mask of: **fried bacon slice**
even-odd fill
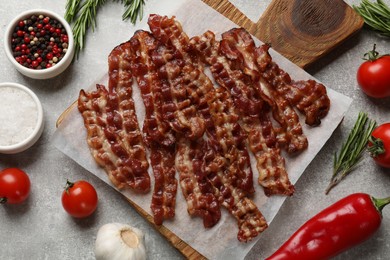
[[[233,173],[227,173],[228,169],[227,170],[228,164],[227,159],[221,155],[218,151],[209,146],[205,151],[204,159],[205,163],[205,171],[208,179],[215,189],[215,195],[219,201],[236,219],[239,230],[237,236],[238,240],[242,242],[247,242],[254,238],[262,232],[268,227],[266,220],[253,201],[248,198],[246,192],[237,187],[235,188],[233,179],[231,178]]]
[[[197,63],[197,56],[191,56],[188,51],[189,43],[189,39],[188,35],[184,32],[180,23],[174,17],[170,18],[166,16],[163,16],[155,14],[151,14],[148,20],[148,24],[152,34],[157,39],[166,46],[173,47],[176,51],[176,55],[181,55],[181,58],[188,62],[190,60],[196,67]]]
[[[170,126],[169,123],[164,120],[162,110],[163,102],[162,98],[163,96],[162,89],[165,82],[159,79],[157,69],[152,59],[151,53],[157,48],[157,41],[148,32],[140,30],[136,32],[130,40],[130,46],[132,54],[131,70],[137,81],[145,107],[145,117],[143,127],[143,132],[145,135],[146,143],[150,146],[151,143],[155,142],[165,146],[169,146],[174,145],[176,140],[175,135]]]
[[[185,75],[184,74],[184,68],[185,64],[183,60],[179,59],[175,59],[166,63],[165,65],[159,68],[159,75],[160,79],[168,80],[168,84],[164,84],[163,91],[164,100],[163,109],[164,118],[168,121],[173,129],[177,132],[182,134],[191,140],[195,140],[199,138],[204,134],[205,128],[204,120],[198,116],[196,107],[190,99],[184,84],[183,83]]]
[[[147,192],[150,188],[150,178],[147,172],[148,164],[145,156],[145,152],[138,128],[137,120],[133,118],[123,116],[126,112],[118,108],[117,99],[109,94],[105,87],[101,85],[97,85],[97,90],[88,93],[83,90],[80,91],[78,102],[78,108],[84,119],[84,123],[87,130],[87,142],[90,148],[92,154],[97,163],[105,169],[111,182],[119,189],[129,187],[138,192]]]
[[[131,60],[131,69],[138,83],[145,108],[145,117],[143,129],[150,151],[151,163],[155,180],[151,204],[151,208],[155,224],[161,225],[163,220],[173,218],[175,214],[175,208],[177,188],[177,181],[175,177],[175,147],[176,137],[168,122],[163,119],[163,98],[162,85],[166,83],[159,78],[157,68],[153,61],[151,53],[156,50],[158,43],[147,31],[137,31],[130,40]]]
[[[204,162],[204,155],[206,147],[206,143],[203,138],[201,138],[195,141],[191,141],[183,137],[178,139],[176,161],[176,167],[179,173],[182,192],[187,202],[188,212],[191,216],[198,216],[202,217],[204,227],[209,228],[215,225],[221,217],[220,204],[216,197],[214,188],[208,179],[205,171]]]
[[[256,159],[257,163],[256,167],[259,173],[258,182],[264,189],[265,194],[268,196],[275,194],[293,195],[294,187],[289,181],[287,172],[285,166],[285,162],[277,143],[274,130],[271,122],[267,114],[269,107],[264,102],[252,85],[252,80],[240,70],[235,69],[230,61],[223,55],[219,54],[219,42],[215,40],[214,32],[208,31],[202,35],[191,38],[192,51],[196,51],[202,61],[209,65],[214,78],[220,86],[226,89],[231,93],[235,108],[241,119],[241,125],[248,135],[249,146]]]
[[[321,119],[327,115],[330,107],[330,101],[326,89],[324,85],[313,80],[307,80],[293,81],[287,72],[283,70],[273,61],[268,51],[270,46],[266,44],[264,44],[256,48],[255,55],[256,53],[256,60],[261,74],[271,85],[277,92],[290,102],[291,105],[295,107],[306,116],[305,123],[311,126],[315,126],[321,124]]]
[[[151,65],[152,63],[155,75],[153,76],[159,80],[159,88],[161,88],[161,92],[162,120],[168,122],[171,128],[175,131],[184,135],[193,140],[198,138],[203,135],[205,128],[203,121],[197,114],[196,109],[189,98],[184,87],[182,85],[183,77],[183,73],[182,69],[183,65],[183,61],[178,57],[178,53],[173,53],[172,49],[168,48],[155,39],[150,33],[144,31],[136,33],[146,38],[151,41],[146,46],[150,60]]]
[[[155,182],[152,196],[151,207],[154,219],[154,223],[157,225],[161,225],[165,219],[172,219],[175,215],[175,210],[177,187],[177,181],[175,177],[176,173],[175,164],[175,146],[162,146],[153,142],[150,147],[150,158],[154,176]]]
[[[109,67],[109,91],[103,85],[97,85],[97,90],[88,93],[81,89],[78,101],[78,108],[84,119],[84,123],[88,133],[87,140],[94,158],[106,171],[110,179],[117,188],[121,189],[127,186],[138,192],[148,192],[150,189],[150,177],[147,171],[149,165],[146,156],[146,152],[141,134],[139,128],[132,95],[132,75],[130,70],[129,61],[128,43],[124,43],[116,47],[110,54],[108,59]]]
[[[208,132],[208,142],[213,148],[227,160],[228,166],[226,173],[229,177],[233,186],[239,188],[246,194],[254,193],[253,180],[253,175],[250,163],[249,153],[246,147],[246,142],[247,136],[238,123],[239,117],[236,112],[230,95],[225,88],[217,88],[207,94],[206,96],[209,108],[203,112],[203,116],[209,113],[210,118],[213,122],[207,130]]]
[[[250,34],[245,29],[239,28],[234,28],[222,34],[222,39],[220,45],[220,51],[239,68],[247,75],[251,77],[254,86],[262,98],[272,109],[272,113],[275,120],[280,124],[280,128],[276,128],[278,141],[281,146],[286,148],[287,152],[294,153],[306,149],[308,145],[307,139],[303,133],[299,118],[290,103],[273,88],[260,73],[260,70],[256,62],[256,46]]]

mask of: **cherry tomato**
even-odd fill
[[[62,194],[62,203],[63,207],[67,213],[76,218],[83,218],[91,215],[95,211],[97,207],[98,199],[97,193],[95,189],[91,184],[86,181],[81,180],[74,183],[67,181],[66,187]]]
[[[20,169],[16,168],[8,168],[0,171],[0,203],[4,203],[15,204],[20,203],[24,201],[28,198],[30,191],[30,184],[31,186],[30,180],[28,176],[25,172]]]
[[[369,143],[369,147],[368,149],[375,162],[381,166],[388,168],[390,168],[390,123],[386,123],[379,126],[373,130]]]
[[[390,55],[379,56],[378,52],[375,51],[375,44],[373,50],[365,54],[365,57],[368,56],[368,60],[361,64],[357,72],[357,80],[359,85],[364,93],[371,97],[378,98],[382,98],[390,96]]]

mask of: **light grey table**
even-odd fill
[[[45,113],[45,130],[38,143],[28,150],[17,155],[0,155],[0,168],[11,167],[20,167],[29,174],[32,184],[31,195],[26,202],[18,206],[0,206],[0,259],[94,259],[93,249],[97,231],[103,224],[111,222],[131,223],[146,232],[146,242],[149,259],[183,259],[182,255],[175,249],[140,216],[131,208],[123,196],[85,170],[55,148],[51,142],[51,137],[55,130],[55,122],[60,115],[76,98],[80,89],[86,87],[107,71],[106,57],[113,47],[128,38],[127,32],[130,24],[121,21],[122,5],[108,0],[103,9],[99,10],[96,31],[89,33],[86,48],[70,68],[58,77],[48,80],[34,80],[23,76],[15,70],[5,56],[3,49],[0,50],[0,82],[17,82],[28,86],[40,97]],[[310,217],[337,200],[353,192],[366,192],[378,197],[390,196],[390,171],[376,166],[371,159],[366,156],[356,172],[349,176],[327,196],[323,194],[332,173],[333,155],[353,125],[359,111],[365,111],[379,123],[390,121],[390,99],[376,100],[368,98],[358,88],[355,75],[363,54],[377,44],[377,49],[383,53],[390,53],[390,41],[367,29],[363,30],[306,70],[329,87],[350,97],[354,100],[343,122],[304,173],[296,185],[296,193],[286,201],[268,229],[263,234],[246,259],[263,259],[270,254]],[[85,179],[95,186],[100,196],[97,212],[90,218],[78,220],[69,217],[63,210],[60,199],[66,179],[74,180]],[[337,257],[336,259],[388,259],[390,254],[390,209],[385,209],[382,227],[370,240]],[[12,1],[0,0],[0,38],[4,38],[4,31],[9,21],[20,12],[33,8],[46,8],[63,15],[66,1],[54,1],[34,0]],[[250,17],[256,20],[269,1],[251,1],[237,0],[233,1]],[[148,13],[148,8],[159,0],[147,0],[145,13]],[[359,0],[347,0],[348,4],[358,4]]]

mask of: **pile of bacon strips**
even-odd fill
[[[214,34],[210,31],[190,39],[182,29],[181,24],[173,18],[153,14],[148,21],[151,32],[138,30],[130,40],[116,47],[108,56],[109,72],[108,88],[98,84],[96,90],[89,92],[81,90],[78,101],[78,108],[82,115],[87,132],[87,141],[93,156],[97,163],[104,168],[113,184],[119,189],[130,188],[139,193],[148,193],[152,182],[148,173],[149,162],[152,168],[155,182],[152,196],[151,209],[155,224],[160,225],[166,219],[174,218],[178,181],[187,203],[189,215],[201,217],[205,228],[211,228],[221,219],[221,205],[238,221],[238,241],[249,241],[267,228],[267,222],[258,208],[250,198],[255,192],[248,148],[252,152],[257,163],[258,181],[266,195],[293,195],[294,187],[290,182],[280,149],[285,149],[289,153],[296,153],[307,148],[308,144],[295,109],[304,115],[306,124],[316,126],[329,111],[330,103],[325,86],[312,80],[295,81],[273,61],[268,52],[269,45],[256,46],[250,34],[244,29],[232,29],[222,34],[221,41],[216,40]],[[137,82],[145,108],[145,117],[141,131],[138,122],[132,93],[133,77]],[[205,75],[205,67],[210,69],[212,77]]]

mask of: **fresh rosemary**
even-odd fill
[[[129,20],[134,24],[136,23],[137,17],[138,17],[142,18],[143,14],[143,7],[145,3],[144,0],[124,0],[121,2],[124,2],[124,5],[126,9],[123,15],[122,14],[122,18],[125,22],[125,20]]]
[[[67,21],[72,24],[73,23],[72,29],[74,37],[75,47],[75,54],[77,58],[79,52],[83,49],[87,31],[91,26],[93,31],[96,26],[96,22],[97,12],[98,8],[105,4],[106,0],[67,0],[66,7],[65,15],[64,16]],[[130,20],[134,25],[136,22],[138,17],[141,19],[143,15],[143,7],[145,4],[145,0],[121,0],[121,3],[124,4],[125,12],[123,13],[122,20]]]
[[[334,157],[333,174],[330,182],[324,194],[328,194],[330,190],[334,187],[343,179],[356,168],[357,165],[362,159],[363,152],[366,150],[367,144],[372,132],[376,126],[376,122],[369,119],[366,113],[360,112],[354,126],[351,131],[345,143],[342,145],[340,153],[335,152]]]
[[[66,4],[66,12],[64,16],[65,19],[69,22],[73,22],[73,21],[77,14],[81,1],[82,0],[68,0]]]
[[[362,16],[366,24],[373,29],[381,34],[385,36],[390,37],[390,7],[385,4],[382,0],[377,0],[376,3],[368,0],[362,0],[360,6],[353,6],[356,11]]]

